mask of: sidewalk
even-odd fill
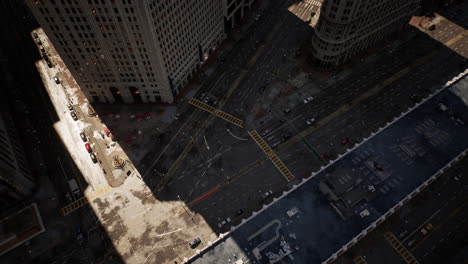
[[[110,147],[112,142],[107,136],[103,138],[100,134],[106,127],[97,115],[93,117],[88,115],[88,109],[91,105],[84,95],[73,77],[42,30],[38,30],[39,37],[47,40],[43,45],[55,67],[50,69],[46,68],[42,68],[43,72],[40,74],[52,76],[57,76],[62,83],[56,86],[62,87],[62,91],[56,93],[48,91],[52,101],[57,103],[55,105],[57,112],[62,112],[66,115],[69,111],[66,107],[66,104],[71,104],[80,121],[71,124],[76,128],[72,135],[68,135],[70,139],[76,142],[76,138],[79,138],[79,134],[82,130],[88,138],[88,142],[91,146],[99,162],[97,165],[87,164],[91,166],[90,170],[95,171],[95,173],[103,175],[107,182],[112,187],[121,186],[127,177],[133,173],[134,169],[129,162],[121,169],[117,169],[112,166],[113,157],[118,156],[128,160],[128,158],[122,149],[117,145]],[[82,142],[83,147],[77,146],[78,150],[84,153],[82,160],[83,163],[87,158],[91,164],[91,159],[86,152],[84,146],[85,142]],[[104,187],[102,184],[93,185],[92,181],[88,181],[94,190]],[[102,169],[96,171],[98,165]]]

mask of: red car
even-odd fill
[[[341,143],[343,145],[347,145],[345,144],[349,143],[350,139],[349,141],[349,138],[346,138],[342,140]]]
[[[92,152],[92,149],[89,143],[87,143],[86,142],[85,147],[89,154],[90,153]]]

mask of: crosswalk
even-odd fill
[[[69,204],[62,208],[62,214],[65,216],[87,204],[99,196],[111,190],[111,186],[107,186],[98,190],[79,199],[70,204]]]
[[[243,127],[244,121],[241,120],[235,117],[216,108],[202,102],[194,98],[191,98],[188,102],[193,105],[206,111],[212,113],[221,118],[236,125],[240,127]]]
[[[274,152],[263,139],[258,133],[256,130],[253,130],[248,132],[249,134],[265,153],[268,156],[275,166],[287,180],[289,182],[295,179],[294,175],[293,175],[285,165]]]
[[[356,256],[353,260],[355,264],[367,264],[367,263],[363,257],[361,256]]]
[[[407,263],[412,264],[418,263],[418,262],[414,257],[414,256],[409,253],[409,252],[398,240],[391,232],[386,232],[384,235],[385,238],[392,246],[403,258]]]

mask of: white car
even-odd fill
[[[219,223],[218,222],[218,227],[220,228],[224,226],[230,222],[231,222],[231,218],[229,217],[227,217],[227,218],[223,220]]]
[[[273,194],[272,190],[270,190],[268,191],[263,194],[263,198],[266,198],[272,195]]]
[[[304,103],[306,104],[310,102],[314,99],[311,95],[309,98],[308,96],[305,100],[304,98]]]
[[[306,121],[307,126],[308,125],[313,125],[311,124],[315,123],[315,118],[311,118],[307,120]]]

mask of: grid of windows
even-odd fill
[[[27,1],[34,14],[79,84],[89,90],[84,93],[95,96],[89,98],[92,102],[97,96],[101,102],[114,100],[112,89],[117,89],[124,100],[129,102],[134,101],[129,87],[136,87],[144,102],[149,101],[158,101],[171,102],[174,96],[188,81],[214,47],[224,38],[223,0],[192,1],[188,0],[179,1],[159,0],[65,0],[45,1]],[[153,95],[152,90],[159,93]],[[149,91],[148,96],[144,91]]]

